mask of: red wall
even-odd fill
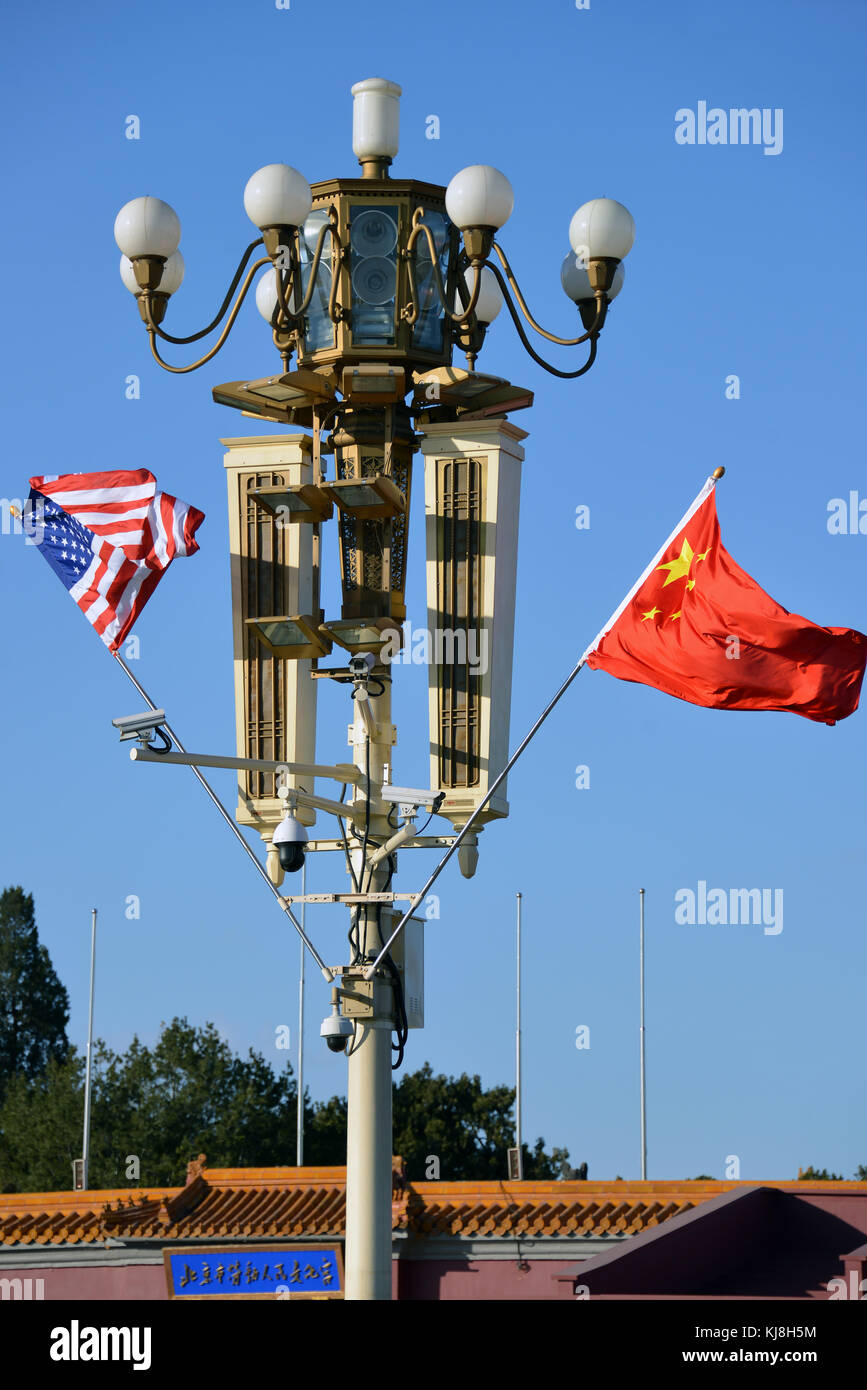
[[[555,1276],[575,1269],[575,1259],[538,1261],[523,1273],[512,1260],[486,1260],[475,1263],[440,1260],[405,1260],[393,1262],[393,1298],[403,1300],[461,1301],[484,1300],[531,1300],[572,1299],[571,1282],[557,1282]],[[101,1301],[152,1300],[164,1301],[167,1297],[165,1276],[162,1265],[112,1265],[103,1266],[20,1268],[4,1267],[0,1273],[4,1278],[43,1279],[45,1300]]]
[[[528,1270],[522,1271],[513,1260],[485,1260],[474,1262],[435,1260],[403,1260],[398,1262],[398,1284],[400,1300],[476,1301],[493,1300],[529,1301],[534,1300],[573,1299],[571,1282],[558,1282],[556,1276],[575,1271],[575,1258],[561,1261],[543,1260],[530,1265]]]
[[[0,1278],[38,1279],[44,1280],[44,1301],[63,1300],[87,1300],[110,1301],[137,1300],[163,1300],[167,1298],[166,1281],[163,1264],[157,1265],[124,1265],[114,1264],[101,1267],[93,1265],[73,1267],[69,1266],[15,1269],[5,1265],[0,1272]],[[33,1283],[33,1292],[35,1296],[37,1286]]]

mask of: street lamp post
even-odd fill
[[[504,777],[508,746],[520,472],[525,434],[505,414],[532,404],[532,391],[475,370],[490,325],[505,306],[530,357],[558,378],[577,378],[590,370],[635,231],[628,209],[608,198],[585,203],[573,216],[560,280],[579,312],[583,332],[559,337],[536,322],[497,235],[513,210],[513,189],[501,171],[481,164],[462,169],[447,187],[389,176],[398,145],[400,87],[377,77],[354,85],[353,144],[362,177],[314,183],[286,164],[265,165],[247,181],[243,205],[260,234],[247,246],[216,317],[196,334],[173,336],[161,325],[184,274],[178,216],[153,196],[131,200],[114,224],[124,284],[135,295],[153,356],[168,372],[191,372],[211,360],[223,345],[260,270],[254,296],[281,360],[279,374],[214,386],[214,399],[256,418],[289,426],[289,435],[227,439],[238,757],[210,762],[240,769],[238,820],[258,830],[267,848],[269,877],[276,886],[314,850],[343,848],[353,892],[326,896],[349,902],[352,950],[322,1034],[336,1052],[348,1044],[347,1298],[388,1299],[391,1287],[391,1038],[396,1033],[399,1064],[408,1029],[424,1020],[417,933],[389,950],[397,848],[453,845],[455,836],[425,836],[413,823],[420,804],[446,817],[455,833],[473,822],[457,849],[461,871],[471,878],[478,861],[478,834],[486,821],[509,814]],[[403,638],[413,457],[424,453],[425,484],[431,789],[415,797],[388,794],[396,732],[391,721],[391,684]],[[352,763],[325,767],[315,763],[316,691],[320,678],[342,682],[353,694]],[[335,521],[343,595],[339,618],[321,608],[322,529]],[[586,348],[586,360],[569,370],[547,362],[532,344],[527,329],[558,346]],[[188,346],[215,332],[217,341],[197,359],[178,366],[164,360],[161,344]],[[342,838],[307,839],[318,810],[337,815]],[[314,777],[331,776],[352,790],[346,804],[316,794]],[[335,647],[346,653],[346,665],[323,666]],[[452,365],[456,348],[468,365]]]

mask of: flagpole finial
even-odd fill
[[[724,476],[725,472],[725,467],[721,466],[714,470],[711,476],[716,481],[720,480]]]

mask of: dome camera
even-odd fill
[[[300,823],[292,812],[288,812],[274,832],[272,839],[272,846],[277,851],[280,865],[285,872],[298,872],[303,864],[308,835],[305,827]]]
[[[354,1026],[350,1020],[334,1012],[323,1020],[320,1030],[320,1036],[324,1038],[329,1049],[336,1053],[344,1052],[354,1033]]]

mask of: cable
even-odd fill
[[[338,816],[338,822],[342,836],[347,866],[352,880],[355,892],[360,892],[359,884],[351,858],[348,843],[344,821],[342,817]],[[348,784],[343,783],[339,799],[341,803],[343,803]]]
[[[364,882],[364,871],[366,863],[371,817],[370,806],[370,733],[366,734],[365,753],[366,797],[365,806],[366,812],[364,833],[362,846],[361,865],[361,881]],[[369,883],[372,873],[372,868],[369,872],[367,888],[362,887],[356,891],[365,892],[369,891]]]
[[[391,955],[386,955],[385,962],[392,980],[398,1017],[395,1029],[397,1042],[391,1042],[392,1050],[398,1055],[392,1064],[392,1070],[398,1069],[402,1064],[408,1037],[408,1020],[406,1012],[403,984],[399,971]],[[396,857],[392,853],[388,858],[388,877],[384,891],[389,892],[396,870]],[[381,922],[382,905],[377,904],[377,925],[380,942],[382,938]]]
[[[348,941],[352,954],[351,965],[356,965],[360,954],[358,936],[358,908],[354,907],[350,909],[351,924],[348,935]],[[360,892],[359,884],[349,849],[345,825],[343,817],[337,816],[343,842],[346,864],[356,893]],[[343,803],[348,784],[344,783],[341,788],[339,800]]]

